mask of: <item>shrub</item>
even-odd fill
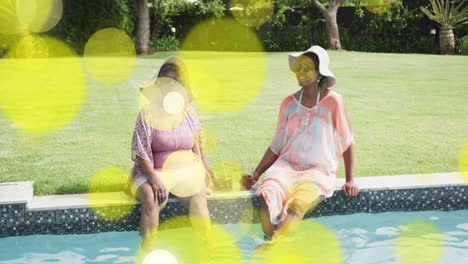
[[[263,39],[264,47],[266,51],[287,51],[302,50],[309,47],[311,42],[310,34],[305,34],[301,31],[295,31],[291,29],[294,27],[284,27],[282,28],[275,28],[271,29],[264,33]]]
[[[7,48],[6,44],[2,41],[2,37],[0,34],[0,58],[2,58],[7,52]]]
[[[157,0],[162,1],[159,9],[153,8],[153,17],[160,19],[157,23],[159,29],[157,29],[153,37],[159,37],[170,34],[171,27],[177,27],[177,36],[185,36],[194,25],[203,20],[209,18],[219,18],[224,16],[226,11],[226,7],[221,0],[198,0],[194,2],[190,2],[186,0]]]
[[[77,53],[82,54],[87,40],[97,31],[104,28],[111,27],[124,31],[129,37],[133,39],[137,12],[131,4],[130,6],[127,0],[102,0],[98,1],[78,0],[63,0],[63,14],[61,19],[57,25],[51,31],[46,33],[65,42],[73,48]]]
[[[8,51],[20,37],[17,35],[4,35],[0,34],[0,58],[5,56],[6,55]]]
[[[431,53],[432,49],[432,42],[429,33],[430,28],[423,23],[425,18],[419,9],[410,9],[400,0],[395,0],[390,7],[384,12],[380,14],[373,14],[364,10],[359,5],[356,9],[353,23],[351,25],[342,36],[343,45],[346,49],[362,51],[379,52],[394,52],[399,53],[408,52]]]
[[[468,35],[466,35],[464,36],[456,39],[456,48],[457,54],[466,55],[468,55]]]
[[[158,38],[151,40],[151,46],[154,52],[163,51],[173,51],[178,50],[180,46],[180,42],[176,37],[172,36],[163,36],[165,37]]]

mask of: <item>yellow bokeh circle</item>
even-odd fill
[[[181,93],[174,91],[172,91],[167,94],[166,95],[163,100],[163,107],[165,111],[169,114],[174,115],[180,114],[184,111],[185,107],[185,102],[186,104],[184,97]]]
[[[236,19],[240,23],[246,26],[251,27],[257,27],[263,24],[268,21],[273,14],[274,8],[274,0],[231,0],[230,5],[230,10],[232,14]]]
[[[291,243],[285,242],[281,242],[281,244],[265,244],[256,249],[251,260],[248,264],[277,264],[281,263],[302,264],[317,263],[315,262],[308,262],[306,257],[302,251],[294,247]],[[316,262],[319,263],[323,263],[323,259],[322,262]]]
[[[374,14],[379,14],[383,13],[390,8],[393,2],[393,0],[363,0],[362,5],[363,6],[370,12]]]
[[[84,49],[84,59],[87,70],[97,81],[108,84],[114,84],[119,83],[127,79],[132,72],[134,68],[136,60],[136,53],[134,45],[129,36],[124,32],[114,28],[106,28],[98,31],[91,36],[87,42]]]
[[[468,142],[466,142],[463,146],[459,153],[458,160],[458,168],[463,180],[468,183]]]
[[[151,251],[150,253],[146,255],[143,261],[143,264],[157,264],[155,263],[162,264],[177,264],[179,263],[174,255],[167,251],[158,249],[158,250]]]
[[[0,35],[10,35],[17,34],[23,32],[27,32],[27,27],[20,22],[17,15],[16,5],[15,1],[8,1],[2,0],[0,3]]]
[[[54,27],[60,20],[62,16],[63,10],[63,5],[62,0],[16,0],[16,10],[18,19],[20,23],[26,26],[30,31],[39,33],[48,31]]]
[[[185,150],[177,151],[169,155],[164,162],[162,169],[162,180],[164,185],[169,191],[177,196],[184,197],[192,196],[201,190],[205,183],[205,175],[206,171],[201,159],[191,151]]]
[[[46,63],[50,62],[52,58],[57,57],[61,51],[59,50],[54,50],[54,43],[52,43],[50,39],[48,39],[35,35],[26,35],[18,40],[7,55],[7,58],[18,59],[18,61],[23,61],[20,59],[36,59],[38,60],[28,61],[28,63],[22,63],[22,66],[31,70],[40,70],[45,67]]]
[[[202,231],[187,227],[179,227],[189,222],[188,216],[178,216],[169,219],[161,223],[158,230],[151,231],[146,237],[136,255],[135,263],[144,263],[145,258],[149,255],[154,254],[153,252],[166,252],[164,253],[159,253],[169,259],[176,260],[180,263],[199,263],[216,264],[220,263],[233,264],[240,264],[242,261],[240,250],[236,244],[234,239],[221,225],[211,225],[210,229]],[[193,222],[196,217],[192,216],[189,219]],[[199,219],[194,221],[207,221]]]
[[[320,200],[320,195],[319,190],[316,184],[311,181],[307,180],[297,180],[288,186],[288,197],[290,197],[287,202],[289,206],[289,209],[301,215],[305,215],[308,211],[313,209],[317,205]]]
[[[7,54],[5,59],[0,62],[0,106],[5,115],[21,129],[29,132],[38,133],[50,132],[65,126],[76,116],[80,109],[85,96],[85,76],[79,59],[69,46],[60,41],[52,38],[28,35],[20,40]]]
[[[206,110],[213,112],[233,112],[252,102],[264,84],[266,69],[266,59],[263,46],[257,35],[251,29],[239,24],[236,20],[229,18],[206,20],[195,26],[183,41],[179,56],[185,63],[187,71],[187,80],[194,95],[196,104]]]
[[[263,263],[273,264],[286,263],[318,263],[339,264],[343,263],[343,257],[339,241],[338,240],[333,232],[325,226],[313,220],[306,220],[301,222],[300,226],[295,230],[289,233],[284,236],[276,237],[263,253]]]
[[[87,190],[88,203],[94,212],[101,218],[108,220],[117,220],[128,215],[135,205],[135,198],[127,194],[125,190],[127,186],[129,174],[122,169],[115,167],[109,167],[98,170],[92,177],[89,182]]]
[[[402,264],[411,263],[425,263],[423,264],[439,263],[443,252],[443,243],[442,236],[438,229],[430,222],[421,220],[415,220],[408,223],[404,226],[402,228],[396,239],[396,254]]]
[[[236,162],[225,160],[217,161],[212,167],[215,177],[215,184],[217,181],[226,184],[230,184],[230,186],[226,186],[227,189],[233,191],[241,191],[241,185],[240,181],[242,176],[242,169]]]
[[[230,228],[232,234],[237,240],[241,239],[246,236],[249,236],[256,232],[256,226],[252,223],[255,223],[258,218],[259,220],[260,214],[260,208],[255,208],[252,199],[249,198],[239,199],[238,211],[239,209],[239,218],[236,223],[231,225]]]
[[[166,131],[176,128],[182,123],[186,116],[186,111],[189,104],[186,91],[180,83],[170,78],[162,77],[148,83],[141,87],[138,97],[138,101],[140,112],[145,122],[154,129]]]

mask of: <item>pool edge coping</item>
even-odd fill
[[[34,211],[57,210],[83,208],[89,208],[91,205],[88,199],[88,194],[84,193],[78,194],[64,194],[37,196],[33,196],[33,181],[27,181],[23,182],[10,182],[0,183],[0,205],[17,204],[25,204],[27,211]],[[361,192],[410,189],[431,188],[457,186],[468,186],[468,182],[464,180],[462,174],[458,172],[444,172],[442,173],[420,174],[410,174],[387,176],[379,176],[355,177],[354,180],[357,184]],[[235,192],[219,193],[207,197],[208,200],[222,200],[245,199],[250,199],[256,196],[253,190]],[[139,201],[124,202],[120,199],[115,200],[92,205],[100,207],[114,206],[133,205]],[[344,178],[337,178],[335,186],[335,191],[339,191],[345,180]],[[123,193],[120,192],[102,193],[112,198],[117,197],[122,197]],[[2,186],[9,186],[10,189],[6,191],[2,190]],[[177,202],[177,199],[170,199],[168,203]],[[8,197],[13,194],[13,198]]]

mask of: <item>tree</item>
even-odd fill
[[[439,36],[440,48],[441,54],[454,54],[455,44],[453,29],[460,27],[468,21],[468,11],[467,0],[430,0],[432,10],[429,10],[425,7],[421,7],[422,12],[430,19],[440,24],[441,25],[440,30]]]
[[[328,9],[318,0],[311,0],[314,7],[318,8],[320,12],[325,19],[326,28],[328,39],[328,48],[335,50],[340,50],[342,49],[340,40],[338,24],[337,23],[337,12],[339,7],[343,0],[328,0]]]
[[[136,37],[136,50],[138,54],[152,54],[152,50],[150,44],[150,24],[149,9],[148,0],[137,0],[138,14],[138,19]]]
[[[162,37],[162,34],[167,33],[167,29],[172,27],[176,29],[175,20],[178,17],[188,16],[190,18],[196,17],[199,18],[219,18],[224,16],[225,8],[222,0],[211,0],[207,1],[195,0],[150,0],[153,4],[154,8],[150,15],[150,31],[151,29],[150,39],[153,40]]]
[[[162,4],[164,0],[153,0],[155,9],[154,7],[153,17],[151,25],[151,39],[158,37],[161,31],[162,24],[164,17],[164,10]]]

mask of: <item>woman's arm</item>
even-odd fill
[[[202,161],[206,171],[206,185],[208,188],[207,192],[211,195],[211,190],[214,189],[214,184],[213,180],[214,174],[209,164],[205,150],[205,137],[203,131],[204,130],[201,130],[197,132],[196,137],[196,141],[192,150],[195,154],[199,155]]]
[[[353,152],[354,146],[354,139],[350,123],[348,112],[346,110],[343,100],[341,96],[336,96],[336,103],[333,109],[332,118],[335,131],[335,139],[337,143],[335,147],[338,154],[343,157],[345,167],[346,181],[342,188],[343,192],[348,196],[355,196],[359,192],[358,188],[354,182],[353,177],[354,156]]]
[[[153,168],[152,164],[148,161],[137,156],[136,155],[135,162],[142,170],[145,176],[148,180],[152,188],[154,193],[155,203],[157,202],[160,206],[167,199],[169,192],[168,192],[160,178],[156,175],[156,172]]]
[[[204,166],[206,170],[206,184],[208,188],[212,190],[213,189],[215,188],[213,180],[214,174],[206,157],[202,151],[202,159]],[[207,191],[210,192],[210,191],[211,190]]]
[[[293,97],[289,96],[281,102],[281,103],[278,115],[278,119],[275,131],[274,136],[271,143],[265,152],[261,160],[258,165],[255,169],[249,176],[242,179],[242,184],[245,188],[249,189],[252,185],[256,183],[262,174],[278,159],[278,155],[274,153],[280,153],[283,148],[286,136],[285,129],[288,119],[288,106]]]
[[[260,162],[256,168],[253,173],[257,175],[258,175],[257,179],[278,159],[278,155],[277,155],[272,151],[270,147],[268,147],[263,157]]]
[[[353,150],[354,144],[351,144],[346,150],[343,154],[343,156],[345,168],[346,181],[342,188],[343,192],[348,196],[355,196],[358,194],[359,190],[356,184],[354,183],[353,178],[353,172],[354,160],[353,162],[354,155]]]
[[[272,151],[270,147],[268,147],[263,157],[256,168],[243,182],[244,187],[248,189],[251,188],[252,185],[256,183],[261,175],[278,159],[278,155],[277,155]]]
[[[355,144],[351,144],[344,153],[343,156],[345,168],[346,181],[352,181],[353,179],[353,167],[354,163],[353,158],[353,145]]]

